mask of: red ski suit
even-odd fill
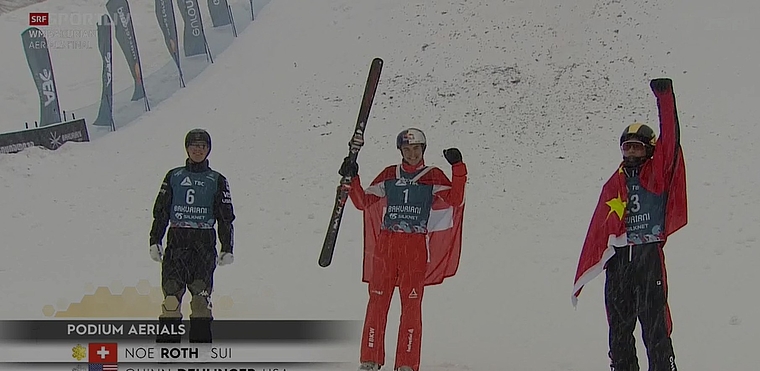
[[[437,273],[431,276],[430,271],[442,271],[429,265],[428,259],[434,259],[428,249],[429,233],[404,233],[394,232],[388,229],[381,229],[372,252],[367,254],[365,237],[365,280],[368,284],[369,298],[366,313],[362,338],[360,362],[374,362],[382,366],[385,361],[385,333],[391,300],[397,285],[401,300],[401,314],[394,369],[403,366],[409,366],[415,371],[419,369],[421,349],[422,327],[422,302],[424,286],[441,282],[444,277],[451,276],[458,266],[459,252],[458,248],[452,248],[454,257],[436,259],[436,260],[449,259],[454,267],[445,268],[449,273]],[[467,169],[464,163],[460,162],[452,166],[452,181],[438,168],[432,167],[417,180],[418,185],[433,185],[432,189],[434,202],[442,202],[455,208],[463,209]],[[352,179],[350,197],[356,208],[365,212],[379,202],[387,202],[384,185],[387,180],[398,179],[398,164],[387,167],[377,176],[366,190],[362,188],[360,179],[358,175]],[[405,173],[414,173],[425,167],[424,162],[416,167],[403,163],[402,168]],[[457,234],[457,243],[461,243],[461,234]],[[461,229],[461,211],[457,214],[460,219],[459,228]]]

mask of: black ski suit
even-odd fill
[[[634,331],[638,320],[641,324],[643,341],[646,347],[649,363],[649,371],[677,371],[671,337],[672,323],[667,301],[667,275],[662,242],[651,242],[616,248],[615,253],[606,265],[605,302],[609,326],[609,345],[613,371],[640,371],[636,353]],[[624,168],[627,178],[638,177],[638,168]],[[629,213],[637,204],[629,200],[638,193],[630,191],[627,206]],[[652,209],[664,208],[664,205],[656,205]]]
[[[165,298],[159,320],[163,323],[178,324],[182,319],[181,307],[182,299],[187,289],[191,292],[190,342],[211,342],[212,301],[213,279],[218,257],[216,249],[217,237],[214,227],[218,222],[218,233],[222,252],[233,253],[233,222],[235,218],[228,182],[222,174],[210,168],[207,160],[202,163],[193,163],[188,159],[185,166],[172,169],[165,176],[153,208],[153,221],[150,233],[150,245],[160,244],[166,231],[167,243],[162,264],[162,288]],[[178,342],[181,338],[177,336],[158,337],[158,342]]]
[[[625,217],[627,246],[615,248],[615,253],[606,263],[605,303],[609,326],[609,353],[612,371],[640,371],[633,333],[638,319],[641,325],[642,337],[647,352],[649,371],[677,371],[671,338],[672,326],[671,315],[668,304],[668,283],[663,249],[668,235],[687,224],[686,180],[680,141],[680,126],[671,81],[659,78],[650,84],[657,98],[660,121],[660,134],[652,153],[652,157],[641,163],[627,160],[621,170],[625,173],[627,195]]]

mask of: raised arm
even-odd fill
[[[464,201],[465,187],[467,180],[467,170],[466,166],[463,162],[459,162],[452,165],[452,180],[450,181],[442,171],[436,168],[434,171],[431,171],[431,175],[436,185],[434,189],[436,196],[441,198],[446,204],[456,207],[461,206]]]
[[[677,115],[675,98],[672,87],[672,80],[667,78],[659,78],[651,81],[650,86],[657,100],[660,125],[660,135],[656,145],[653,158],[655,174],[657,178],[657,183],[661,185],[666,189],[669,187],[677,161],[680,145],[680,127]]]

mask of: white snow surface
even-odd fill
[[[103,286],[115,280],[132,284],[142,278],[158,284],[159,266],[149,259],[147,245],[152,205],[165,172],[184,162],[183,136],[192,127],[206,127],[214,138],[210,164],[229,178],[236,214],[236,263],[217,270],[217,295],[233,295],[236,305],[248,305],[252,318],[363,319],[367,296],[366,285],[361,282],[361,215],[352,207],[347,208],[332,265],[324,270],[316,264],[338,180],[337,169],[347,148],[371,58],[381,56],[386,62],[359,161],[365,182],[400,157],[393,144],[397,131],[409,126],[421,127],[428,135],[427,162],[450,171],[440,151],[455,146],[461,149],[469,169],[462,258],[458,275],[425,291],[422,370],[599,370],[608,368],[602,275],[585,287],[576,310],[569,301],[580,248],[601,187],[619,162],[618,136],[624,126],[638,120],[657,127],[657,110],[648,79],[665,76],[674,80],[688,175],[689,225],[670,238],[666,249],[674,345],[679,369],[695,371],[755,369],[753,353],[760,344],[758,212],[760,177],[752,145],[759,143],[760,76],[757,72],[760,3],[746,0],[527,1],[274,0],[216,62],[188,86],[127,127],[91,143],[70,143],[55,151],[33,149],[0,157],[0,223],[3,227],[1,313],[3,319],[42,318],[42,305],[81,298],[84,281]],[[36,112],[36,93],[28,75],[22,51],[2,54],[3,121]],[[98,58],[73,55],[54,58],[64,99],[88,105],[99,95]],[[2,45],[20,46],[18,21],[35,5],[0,17]],[[391,311],[387,336],[388,364],[392,364],[399,310],[396,296]],[[142,54],[167,54],[160,39],[140,44]],[[91,5],[97,1],[48,1],[62,7]],[[639,354],[644,369],[647,359],[639,339]],[[128,74],[115,84],[128,87]]]
[[[0,0],[0,14],[4,14],[33,4],[41,2],[47,0]]]
[[[39,120],[39,97],[26,60],[20,34],[29,27],[29,12],[49,13],[49,26],[38,26],[45,34],[55,77],[60,109],[67,112],[67,117],[71,119],[71,112],[100,102],[101,90],[101,57],[98,47],[96,25],[106,11],[107,0],[44,0],[0,16],[0,40],[4,53],[0,54],[0,64],[5,70],[0,76],[0,101],[9,102],[3,105],[3,116],[0,120],[0,133],[23,130],[27,122],[30,128],[34,126],[34,121]],[[165,44],[156,18],[154,0],[132,0],[129,5],[140,57],[142,72],[149,85],[154,83],[152,74],[172,60]],[[112,79],[113,93],[118,94],[121,90],[134,87],[134,82],[119,44],[113,35]],[[173,1],[179,46],[184,45],[183,22],[177,1]],[[212,25],[206,2],[202,1],[200,14],[207,34]],[[228,0],[228,4],[234,7],[243,1],[248,7],[249,0]],[[236,17],[250,17],[246,14],[236,14]]]

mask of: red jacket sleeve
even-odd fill
[[[361,179],[358,175],[352,178],[351,187],[349,192],[349,196],[353,204],[358,210],[362,211],[385,197],[385,193],[383,183],[385,180],[393,178],[395,175],[394,167],[388,167],[378,174],[366,190],[361,186]]]
[[[665,190],[669,188],[671,180],[677,164],[678,149],[680,148],[680,127],[677,116],[674,95],[672,88],[662,92],[655,92],[658,107],[660,123],[660,136],[657,141],[653,157],[653,174],[657,185],[660,190]]]
[[[465,187],[467,180],[467,170],[466,165],[462,161],[452,166],[452,180],[450,181],[440,169],[436,169],[430,172],[432,184],[450,186],[450,188],[439,191],[435,193],[437,197],[439,197],[448,204],[455,207],[462,205],[464,199]]]

